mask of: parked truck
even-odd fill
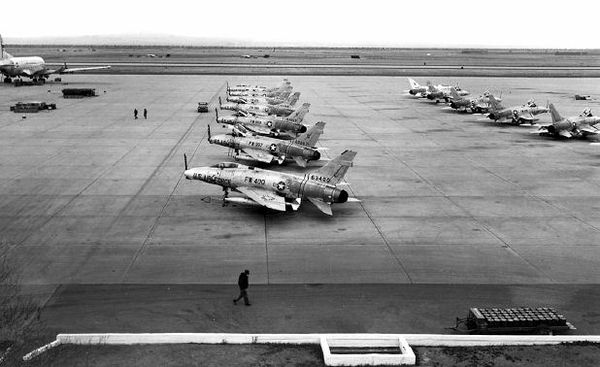
[[[19,102],[12,106],[10,106],[10,110],[16,113],[34,113],[43,110],[56,110],[56,103],[49,103],[38,101],[30,101],[28,102]]]
[[[518,308],[470,308],[466,318],[457,318],[454,330],[460,332],[472,334],[550,334],[564,332],[576,329],[573,325],[566,321],[565,317],[552,308],[546,307],[531,308],[527,307],[520,307]]]
[[[197,112],[208,112],[208,103],[206,102],[198,102]]]

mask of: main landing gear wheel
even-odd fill
[[[229,194],[228,188],[224,187],[223,186],[223,191],[224,193],[222,199],[223,202],[222,205],[224,207],[226,206],[228,202],[225,200],[228,198],[228,194]]]

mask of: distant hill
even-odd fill
[[[114,35],[92,35],[65,37],[5,37],[3,41],[7,44],[34,45],[117,45],[121,46],[125,45],[146,46],[152,45],[179,46],[218,46],[231,47],[248,45],[253,46],[251,42],[240,40],[179,36],[164,34],[116,34]]]
[[[235,39],[226,38],[197,37],[163,34],[114,34],[112,35],[57,36],[31,37],[4,37],[4,42],[9,45],[62,45],[67,46],[76,45],[139,46],[180,46],[203,47],[291,47],[314,48],[391,48],[414,49],[459,49],[463,48],[476,51],[468,51],[474,53],[481,52],[486,49],[519,50],[541,50],[545,49],[558,50],[581,51],[578,49],[561,48],[513,47],[491,47],[487,45],[435,44],[415,44],[410,42],[394,44],[354,44],[346,42],[332,43],[309,41],[262,41],[239,38]]]

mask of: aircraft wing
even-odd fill
[[[47,74],[46,73],[46,69],[45,69],[41,67],[32,67],[34,68],[24,69],[20,72],[21,76],[29,77],[30,78],[39,76]]]
[[[236,109],[236,113],[237,115],[242,117],[246,117],[251,116],[249,115],[251,114],[246,111],[240,109]]]
[[[522,114],[518,114],[516,120],[520,120],[524,121],[531,122],[535,120],[534,116],[530,113],[520,113]]]
[[[600,131],[590,126],[586,126],[584,127],[580,127],[580,129],[579,130],[586,135],[594,135],[599,133]]]
[[[308,200],[312,203],[320,210],[324,213],[331,216],[333,215],[331,207],[332,206],[328,203],[327,203],[320,199],[316,198],[308,197]]]
[[[285,211],[285,201],[284,197],[277,195],[273,192],[262,189],[245,187],[237,187],[237,190],[244,194],[257,203],[266,207],[272,209],[280,211]]]
[[[268,135],[271,133],[271,129],[267,127],[264,127],[259,125],[255,125],[245,124],[244,127],[253,132],[261,134]]]
[[[294,158],[293,156],[294,161],[296,162],[298,166],[303,167],[307,167],[308,161],[299,156],[295,156]]]
[[[562,136],[566,138],[571,138],[572,136],[572,135],[569,131],[565,130],[562,130],[558,132],[558,135]]]
[[[84,71],[99,70],[109,69],[112,67],[110,66],[98,66],[96,67],[91,67],[73,68],[69,68],[59,69],[55,72],[61,74],[75,73]]]
[[[275,157],[272,155],[268,153],[259,150],[251,149],[243,149],[244,154],[245,153],[251,157],[255,160],[266,163],[271,163]]]

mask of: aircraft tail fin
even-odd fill
[[[298,136],[294,141],[296,143],[304,146],[311,147],[315,147],[319,139],[323,132],[325,126],[325,122],[320,121],[322,122],[318,122],[304,133]]]
[[[296,122],[298,123],[302,122],[305,115],[309,112],[310,104],[311,103],[304,103],[293,112],[287,118],[288,121]]]
[[[555,123],[562,120],[563,119],[560,114],[552,103],[550,103],[549,105],[550,115],[551,113],[552,122]]]
[[[278,97],[282,99],[286,99],[291,96],[292,89],[287,89],[281,92],[280,93]]]
[[[411,89],[415,89],[420,88],[420,86],[414,79],[408,78],[408,79]]]
[[[354,151],[346,150],[339,156],[331,160],[324,166],[310,173],[319,176],[324,177],[329,179],[328,183],[335,185],[337,184],[344,178],[347,171],[353,164],[353,160],[357,153]]]
[[[457,100],[461,99],[457,91],[454,87],[451,87],[450,89],[450,93],[451,97],[455,100]]]
[[[489,98],[489,103],[492,110],[497,110],[501,109],[501,105],[500,104],[493,95],[490,94],[488,98]]]
[[[5,48],[2,37],[0,34],[0,59],[12,58],[12,55],[5,51]]]
[[[296,92],[289,96],[286,102],[291,106],[294,106],[299,99],[301,93],[300,92]]]

